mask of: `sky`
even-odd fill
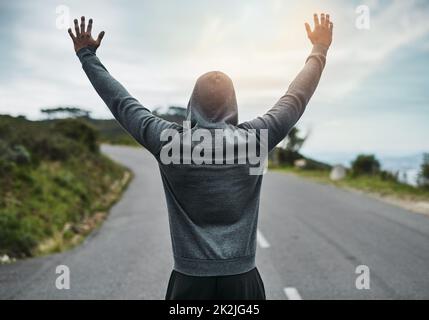
[[[111,114],[89,83],[81,68],[66,30],[72,24],[73,18],[83,15],[94,18],[93,32],[97,33],[103,30],[107,33],[97,54],[112,75],[117,79],[147,108],[172,105],[186,106],[196,78],[207,71],[218,70],[225,72],[233,79],[237,94],[240,121],[249,120],[267,111],[287,89],[289,84],[302,67],[312,47],[305,34],[304,21],[311,22],[313,13],[330,12],[334,25],[334,38],[320,84],[297,127],[309,136],[302,150],[311,156],[332,153],[370,153],[399,156],[429,152],[429,1],[423,0],[369,0],[365,1],[323,0],[237,0],[125,1],[10,1],[0,0],[0,114],[24,115],[31,119],[41,119],[40,109],[62,105],[80,106],[91,111],[93,117],[110,118]],[[362,11],[356,11],[362,4],[369,9],[369,29],[358,28],[356,22],[362,22]]]

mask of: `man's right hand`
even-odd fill
[[[319,44],[327,47],[331,46],[333,29],[333,24],[330,20],[329,14],[322,13],[320,16],[320,22],[318,15],[314,13],[314,29],[312,32],[310,25],[307,23],[305,23],[305,27],[307,32],[308,37],[313,45]]]

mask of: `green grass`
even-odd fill
[[[4,195],[0,211],[0,225],[2,245],[0,250],[12,256],[30,256],[52,251],[60,251],[67,247],[67,240],[72,238],[77,232],[63,232],[66,224],[75,225],[88,218],[94,213],[106,211],[119,194],[120,190],[116,187],[124,174],[124,169],[103,156],[75,158],[65,162],[42,162],[35,168],[15,169],[13,181],[9,181],[8,191],[4,191]],[[53,237],[61,241],[61,245],[54,248],[46,248],[40,251],[37,245]]]
[[[271,169],[276,171],[293,174],[322,183],[332,184],[339,187],[356,189],[357,190],[382,196],[389,196],[404,200],[427,201],[429,200],[429,188],[419,188],[415,187],[389,179],[383,179],[380,175],[368,176],[363,175],[355,177],[347,175],[345,179],[338,181],[333,181],[329,179],[329,170],[305,170],[292,167],[283,167]]]
[[[56,128],[49,124],[36,123],[9,117],[0,117],[0,147],[2,148],[0,156],[0,255],[6,254],[10,257],[20,258],[61,251],[79,243],[93,228],[97,227],[109,208],[120,196],[129,180],[130,174],[128,170],[101,154],[94,145],[95,134],[87,134],[91,129],[86,127],[82,127],[82,123],[73,122],[66,124],[61,123],[61,128]],[[15,155],[16,146],[22,146],[30,156],[26,161],[18,160]],[[84,132],[86,140],[75,133]],[[73,134],[70,139],[70,128]],[[76,131],[72,131],[75,125]]]

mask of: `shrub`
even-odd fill
[[[23,145],[18,145],[11,147],[4,141],[0,139],[0,173],[6,173],[10,171],[14,165],[20,165],[29,164],[31,161],[31,157],[29,152]]]
[[[380,164],[378,160],[376,159],[374,155],[370,155],[360,154],[362,155],[358,155],[354,161],[352,161],[352,173],[354,176],[361,175],[372,175],[376,174],[380,172]]]
[[[296,152],[281,148],[276,148],[275,151],[276,149],[278,159],[278,163],[282,165],[286,165],[293,166],[295,161],[302,158],[302,156],[297,152]]]
[[[59,133],[66,137],[78,142],[82,144],[87,147],[89,151],[94,152],[98,152],[97,135],[96,131],[92,127],[80,120],[74,119],[63,119],[65,120],[56,121],[54,125],[54,131]]]
[[[382,180],[389,181],[397,182],[398,180],[398,172],[393,173],[388,171],[383,170],[379,172],[380,176],[380,177]]]
[[[429,153],[425,153],[423,156],[423,162],[421,165],[421,167],[419,175],[419,184],[426,187],[429,186]]]
[[[71,156],[76,155],[82,152],[83,147],[78,143],[59,134],[54,134],[47,132],[40,132],[32,136],[22,136],[19,142],[25,145],[30,151],[33,156],[35,165],[42,160],[48,160],[59,161],[68,159]]]
[[[0,215],[0,244],[1,242],[0,250],[0,254],[5,254],[18,257],[31,256],[31,248],[36,245],[38,238],[38,230],[41,229],[40,223],[34,223],[30,222],[31,218],[35,221],[35,218],[29,217],[20,218],[16,213],[8,211],[2,211]]]
[[[2,174],[2,175],[7,172],[10,171],[13,164],[10,159],[10,150],[6,142],[0,139],[0,174]]]
[[[33,165],[37,165],[42,160],[48,160],[59,161],[68,159],[72,156],[79,155],[85,153],[89,150],[94,151],[98,150],[95,138],[96,134],[90,127],[77,120],[72,121],[59,122],[58,125],[48,126],[44,122],[34,121],[30,121],[23,119],[19,119],[7,116],[0,116],[0,135],[4,143],[0,147],[1,154],[6,154],[3,151],[7,149],[7,156],[0,156],[3,167],[6,161],[10,163],[23,164],[30,161]]]
[[[13,161],[17,164],[20,165],[25,164],[29,164],[31,161],[31,157],[29,151],[22,145],[17,145],[12,148]]]

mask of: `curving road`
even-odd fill
[[[257,263],[265,283],[268,298],[275,299],[415,299],[429,298],[429,217],[405,211],[360,194],[304,180],[294,176],[277,173],[268,173],[264,178],[259,225]],[[172,258],[165,201],[157,165],[147,152],[139,148],[103,146],[104,152],[133,170],[136,176],[121,200],[113,207],[109,216],[101,228],[92,234],[82,245],[65,253],[27,260],[0,266],[0,299],[163,299],[172,263]],[[70,270],[70,290],[59,290],[55,288],[56,265],[67,265]],[[370,289],[356,290],[355,282],[357,275],[355,271],[358,265],[368,265],[370,273]]]

